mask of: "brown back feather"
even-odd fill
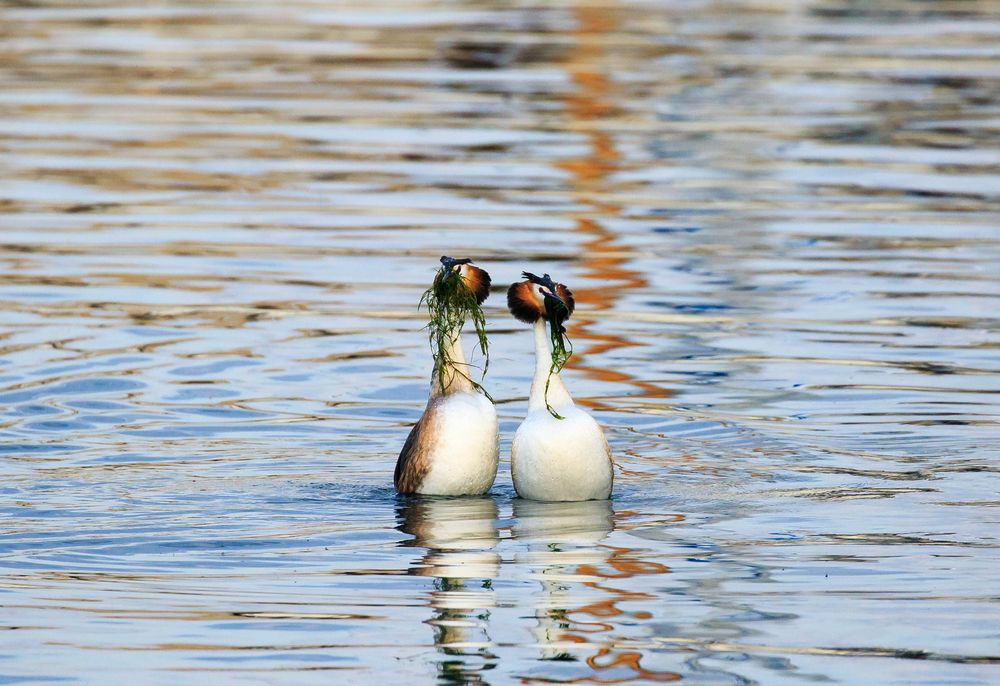
[[[429,455],[433,437],[436,410],[435,403],[431,401],[424,413],[410,431],[398,457],[394,474],[394,484],[398,492],[402,494],[409,494],[416,493],[430,469],[430,460]]]

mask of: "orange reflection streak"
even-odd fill
[[[618,678],[596,678],[592,676],[573,681],[604,683],[623,683],[638,680],[661,682],[680,681],[681,675],[675,672],[646,670],[640,663],[643,653],[636,651],[619,651],[612,648],[600,648],[597,653],[587,658],[587,664],[596,671],[627,667],[633,674]],[[637,559],[633,550],[625,547],[603,546],[612,551],[605,563],[612,571],[607,571],[594,564],[579,564],[575,571],[579,575],[604,579],[624,579],[642,575],[667,574],[672,570],[667,566],[659,563]],[[596,582],[584,582],[584,586],[607,593],[612,597],[565,612],[567,616],[578,615],[587,615],[595,620],[605,620],[624,615],[637,619],[648,620],[653,616],[647,611],[627,612],[618,607],[618,603],[625,601],[656,601],[656,595],[616,588]],[[572,633],[568,631],[560,635],[562,640],[579,642],[584,635],[613,630],[613,626],[605,621],[574,620]]]
[[[644,512],[633,510],[618,510],[615,515],[616,529],[627,530],[640,526],[663,525],[681,522],[687,519],[685,515],[678,513],[666,513]]]
[[[589,152],[581,158],[561,162],[556,165],[571,174],[570,185],[576,200],[590,207],[586,212],[574,216],[575,230],[587,237],[583,244],[583,266],[588,277],[606,284],[599,287],[573,289],[576,300],[598,311],[611,309],[622,291],[645,287],[649,283],[640,273],[627,267],[627,249],[617,243],[617,236],[601,224],[597,217],[614,216],[622,209],[619,205],[592,200],[594,195],[605,188],[608,176],[619,168],[620,157],[611,134],[594,129],[593,122],[613,116],[618,109],[610,100],[614,87],[607,77],[596,68],[604,59],[604,47],[599,39],[617,28],[616,13],[607,7],[579,6],[574,9],[576,25],[572,32],[576,47],[568,53],[566,68],[576,88],[564,100],[569,129],[583,132],[590,141]],[[580,318],[569,325],[571,337],[589,342],[585,351],[574,356],[571,366],[598,380],[631,385],[639,389],[645,397],[660,398],[672,395],[671,391],[655,384],[637,379],[626,373],[586,363],[587,358],[610,350],[638,345],[620,336],[592,332],[593,319]],[[600,401],[581,399],[581,404],[598,408],[605,407]]]
[[[619,216],[621,205],[593,199],[607,194],[610,176],[621,167],[621,157],[611,132],[599,130],[599,123],[617,115],[618,109],[612,100],[615,87],[600,67],[605,60],[604,37],[617,29],[617,19],[612,7],[578,6],[573,9],[576,20],[574,49],[569,52],[565,65],[575,87],[564,99],[568,130],[579,132],[589,140],[588,151],[580,157],[560,162],[557,166],[571,175],[569,185],[575,201],[586,209],[573,215],[575,230],[584,237],[581,261],[585,276],[601,286],[573,288],[576,301],[589,306],[583,310],[598,312],[611,310],[624,292],[647,287],[648,281],[641,273],[628,267],[629,249],[619,244],[617,235],[603,225],[602,219]],[[603,564],[577,564],[575,574],[599,580],[582,584],[608,596],[604,599],[570,610],[548,611],[549,618],[569,619],[572,629],[560,628],[557,640],[575,644],[592,643],[602,634],[615,634],[612,619],[623,615],[636,620],[650,620],[651,614],[646,610],[626,611],[617,606],[624,601],[656,601],[655,595],[607,586],[601,582],[671,572],[666,565],[640,560],[630,548],[608,547],[611,553]],[[597,380],[633,386],[645,397],[660,398],[672,395],[669,390],[626,373],[589,363],[591,358],[608,351],[639,345],[623,337],[592,331],[596,319],[579,316],[570,322],[570,336],[587,344],[572,359],[571,366]],[[642,652],[601,647],[585,661],[595,673],[560,683],[622,683],[634,681],[671,682],[682,679],[677,672],[648,670],[641,665]],[[582,399],[581,404],[597,408],[605,407],[600,401]]]
[[[665,671],[654,671],[643,668],[640,663],[642,653],[632,651],[624,652],[613,652],[609,649],[600,649],[597,655],[587,658],[587,665],[596,670],[610,669],[616,667],[626,667],[634,672],[634,676],[629,676],[621,679],[607,680],[598,680],[602,683],[622,683],[638,679],[657,682],[671,682],[681,680],[681,675],[675,672]],[[600,658],[611,656],[610,660],[599,662]]]

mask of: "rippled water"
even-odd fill
[[[987,684],[1000,682],[997,459],[1000,448],[1000,204],[1000,7],[987,1],[550,2],[164,2],[9,2],[0,9],[0,683],[447,683],[584,682]],[[619,469],[612,503],[542,505],[515,500],[505,465],[489,498],[397,501],[390,487],[395,455],[424,401],[430,363],[417,300],[442,253],[475,257],[499,286],[487,304],[494,353],[487,385],[499,402],[505,455],[529,388],[531,335],[506,314],[501,289],[524,269],[550,272],[577,292],[576,352],[566,383],[609,429]]]

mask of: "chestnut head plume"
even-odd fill
[[[521,272],[525,281],[516,282],[509,287],[507,296],[509,310],[514,317],[525,323],[534,323],[540,318],[549,320],[554,312],[557,324],[561,324],[572,315],[575,308],[575,302],[572,292],[563,284],[554,282],[548,274],[541,277],[528,272]]]

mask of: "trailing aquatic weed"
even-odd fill
[[[569,360],[573,352],[572,343],[562,322],[569,318],[570,312],[566,304],[560,299],[545,296],[544,301],[552,346],[551,355],[551,363],[545,387],[544,395],[546,407],[550,414],[557,419],[561,420],[565,418],[558,414],[549,403],[547,397],[550,382],[553,374],[558,374]]]

